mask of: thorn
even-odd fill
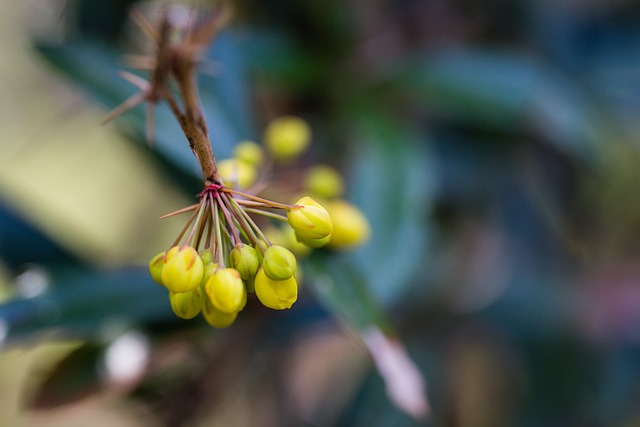
[[[164,219],[170,217],[195,210],[201,205],[198,203],[178,210],[164,215],[160,217],[160,219]]]
[[[124,63],[127,67],[142,70],[150,70],[155,68],[157,63],[154,57],[149,56],[145,55],[133,55],[124,55],[123,60]]]
[[[150,86],[149,81],[137,75],[122,69],[119,73],[121,77],[128,81],[140,89],[144,91],[148,90]]]
[[[131,9],[130,16],[131,18],[145,34],[155,42],[158,43],[160,39],[160,37],[158,33],[154,27],[144,15],[139,8],[135,7]]]
[[[101,123],[101,125],[104,125],[116,118],[145,100],[148,96],[146,92],[140,92],[133,95],[110,112]]]

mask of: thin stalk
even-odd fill
[[[245,208],[244,210],[247,212],[253,213],[268,217],[282,221],[287,222],[288,218],[285,216],[274,213],[252,208]]]
[[[193,213],[179,234],[177,238],[174,242],[172,246],[172,247],[178,245],[182,238],[186,232],[186,231],[194,220],[197,214],[197,210],[194,210]]]
[[[246,193],[231,189],[232,188],[224,187],[221,190],[221,191],[239,195],[258,202],[262,202],[272,208],[277,209],[281,209],[288,210],[300,205],[289,205],[276,202],[272,201],[256,196]]]
[[[226,219],[229,229],[232,234],[233,240],[233,244],[236,245],[241,244],[241,240],[238,234],[229,212],[220,196],[219,192],[216,192],[215,194],[218,201],[221,209]]]

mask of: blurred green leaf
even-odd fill
[[[146,268],[109,271],[74,271],[54,278],[45,291],[31,298],[12,300],[0,306],[0,322],[6,329],[8,340],[24,338],[42,331],[51,330],[60,332],[65,336],[77,336],[86,337],[96,333],[100,326],[110,319],[127,324],[135,324],[174,319],[169,303],[166,290],[152,281]]]
[[[413,279],[424,267],[423,263],[429,249],[431,234],[428,218],[431,212],[436,184],[436,169],[429,151],[428,138],[404,122],[387,114],[367,108],[360,112],[357,131],[360,143],[349,168],[350,188],[350,198],[363,212],[370,222],[372,230],[371,242],[349,255],[363,273],[369,291],[385,304],[392,304],[411,284]]]
[[[529,129],[572,158],[591,166],[596,166],[601,162],[602,144],[608,132],[608,124],[585,91],[581,89],[571,77],[533,57],[514,52],[501,52],[493,50],[450,50],[445,52],[428,55],[388,71],[387,82],[395,90],[412,100],[427,106],[437,113],[465,121],[477,126],[511,133]]]

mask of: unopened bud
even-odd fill
[[[203,297],[199,290],[197,289],[192,291],[181,293],[170,292],[169,296],[172,309],[177,316],[184,319],[190,319],[195,317],[201,311],[203,304]]]
[[[162,277],[162,271],[164,267],[164,261],[166,252],[161,252],[152,258],[149,264],[149,270],[152,277],[155,282],[162,285],[163,284]]]
[[[318,165],[309,169],[304,178],[304,188],[311,193],[321,198],[333,198],[339,196],[343,193],[344,187],[342,178],[338,171],[332,167],[325,165]]]
[[[232,268],[218,268],[205,284],[205,290],[209,300],[216,309],[224,313],[233,313],[239,311],[242,307],[244,296],[246,291],[239,272]]]
[[[318,248],[322,247],[326,245],[331,241],[332,237],[332,233],[331,233],[323,238],[317,239],[306,239],[300,236],[296,232],[296,237],[298,241],[300,243],[305,245],[310,248]]]
[[[295,278],[291,277],[285,280],[279,281],[271,280],[264,272],[262,267],[257,272],[255,279],[255,292],[261,303],[267,307],[278,310],[286,309],[290,308],[297,299],[298,286]]]
[[[360,210],[353,205],[343,200],[337,200],[329,203],[327,207],[333,222],[333,231],[328,247],[336,249],[351,248],[363,244],[369,239],[371,232],[369,223]]]
[[[285,161],[293,160],[307,148],[310,142],[311,132],[309,125],[301,118],[290,116],[284,116],[271,121],[265,129],[264,138],[265,146],[276,160]]]
[[[242,141],[235,146],[234,153],[234,157],[237,159],[245,162],[256,167],[257,167],[261,164],[263,159],[263,155],[262,148],[257,143],[250,141]]]
[[[195,249],[186,245],[181,246],[174,246],[165,254],[165,263],[162,272],[162,283],[172,292],[187,292],[193,290],[199,286],[203,276],[204,269],[202,261]]]
[[[331,218],[328,212],[316,201],[310,197],[306,196],[298,200],[295,204],[300,205],[287,211],[288,222],[300,237],[307,239],[321,239],[331,234],[333,228]]]
[[[236,320],[238,312],[230,313],[224,313],[216,309],[213,305],[209,300],[205,300],[203,310],[203,316],[208,324],[216,328],[225,328],[229,326]]]
[[[218,162],[218,172],[227,185],[237,188],[249,188],[256,182],[258,174],[256,167],[251,164],[241,160],[235,159],[226,159]]]
[[[279,245],[273,245],[268,247],[264,254],[264,258],[262,263],[262,267],[266,276],[273,280],[278,281],[285,280],[293,276],[297,267],[296,258],[289,250]]]
[[[231,262],[232,266],[239,272],[242,279],[247,280],[255,275],[259,266],[259,261],[258,256],[254,248],[245,244],[242,244],[234,247],[230,254]]]

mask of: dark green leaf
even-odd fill
[[[98,368],[98,361],[102,354],[102,347],[94,344],[84,344],[74,350],[54,365],[51,369],[29,394],[26,405],[27,409],[44,410],[51,409],[64,404],[72,403],[96,393],[102,389]]]

